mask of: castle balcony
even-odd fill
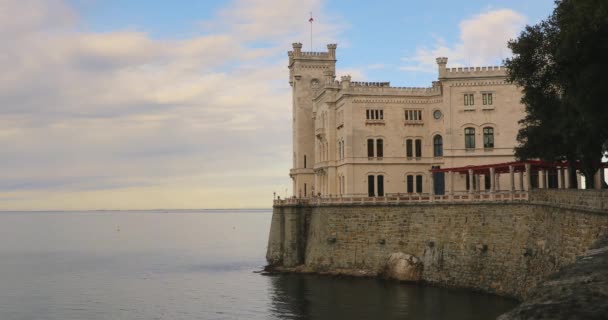
[[[306,174],[314,174],[314,169],[310,168],[296,168],[294,169],[290,169],[289,175],[292,179],[295,175]]]

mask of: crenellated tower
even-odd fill
[[[337,44],[327,44],[327,52],[302,52],[302,43],[293,43],[293,51],[288,51],[289,63],[289,82],[292,88],[293,146],[293,162],[290,174],[293,181],[293,192],[295,197],[305,197],[313,195],[315,154],[314,147],[315,137],[312,100],[314,92],[322,88],[328,75],[335,76],[336,50]]]

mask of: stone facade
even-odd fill
[[[422,281],[443,285],[468,288],[521,298],[546,276],[571,263],[602,235],[608,233],[608,215],[602,207],[607,195],[599,191],[585,190],[539,190],[530,192],[530,200],[519,202],[451,203],[386,205],[381,203],[373,204],[329,205],[321,206],[299,205],[275,207],[267,257],[270,264],[279,267],[297,267],[301,270],[315,272],[339,272],[353,274],[377,275],[383,271],[391,254],[401,252],[415,257],[422,262]],[[575,205],[569,199],[581,198],[586,205]],[[551,192],[560,192],[560,196],[554,196]]]
[[[289,81],[292,87],[293,105],[293,166],[290,172],[293,182],[293,191],[295,197],[325,196],[381,196],[385,194],[410,193],[422,194],[431,192],[429,170],[433,167],[457,167],[514,161],[513,154],[519,121],[524,116],[524,107],[520,104],[521,92],[517,87],[506,82],[506,70],[502,67],[448,68],[446,57],[437,58],[439,79],[427,88],[411,88],[391,87],[389,82],[355,82],[347,75],[335,81],[336,44],[329,44],[327,52],[301,52],[301,44],[295,43],[289,54]],[[466,173],[454,176],[456,190],[465,191]],[[435,177],[435,194],[442,194],[445,182],[442,175]],[[499,185],[507,186],[507,176]],[[483,181],[476,181],[472,184],[482,185]]]

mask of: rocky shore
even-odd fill
[[[530,292],[522,304],[511,311],[499,317],[498,320],[540,319],[554,320],[567,319],[608,319],[608,237],[604,237],[593,245],[587,253],[577,259],[575,263],[567,266],[549,277]]]

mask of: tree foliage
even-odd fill
[[[523,92],[522,102],[526,108],[526,117],[519,122],[522,126],[517,137],[519,145],[516,149],[516,156],[520,159],[538,158],[551,161],[579,161],[589,186],[593,184],[593,176],[600,165],[602,157],[605,153],[608,139],[608,38],[608,0],[557,0],[555,9],[551,16],[536,25],[526,27],[519,37],[508,44],[514,55],[511,59],[506,59],[505,64],[508,68],[509,80],[522,88]]]

